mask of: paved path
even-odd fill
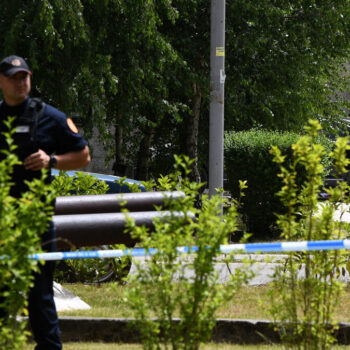
[[[250,268],[254,273],[255,277],[250,281],[249,285],[260,285],[269,283],[274,270],[277,263],[274,261],[279,258],[277,257],[271,262],[265,262],[264,260],[267,256],[260,256],[253,256],[256,261]],[[223,262],[219,262],[215,264],[215,268],[219,275],[219,280],[223,283],[229,280],[231,273],[237,268],[244,268],[243,255],[238,255],[240,256],[236,256],[236,262],[228,264]],[[186,269],[185,274],[186,278],[190,279],[194,277],[194,273],[191,269]],[[136,271],[135,263],[133,263],[130,271],[130,275],[134,275]],[[142,257],[138,257],[133,259],[133,261],[138,261],[136,262],[141,263],[146,259]]]
[[[284,262],[286,255],[256,254],[250,255],[235,255],[235,262],[227,264],[223,262],[219,262],[215,264],[215,268],[219,275],[219,280],[223,283],[229,280],[230,274],[237,268],[244,268],[243,259],[249,257],[253,264],[248,268],[254,272],[254,277],[250,280],[249,285],[255,286],[267,284],[271,282],[274,271],[276,266]],[[340,277],[340,280],[346,283],[350,283],[350,277],[347,271],[345,275]],[[194,274],[192,270],[186,269],[185,274],[188,279],[193,278]],[[135,264],[133,262],[130,274],[135,274],[136,268]],[[146,258],[139,257],[132,260],[141,262]],[[299,275],[302,277],[302,274]]]

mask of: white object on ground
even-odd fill
[[[350,223],[350,206],[349,204],[341,203],[338,208],[339,209],[335,210],[333,218],[334,220],[339,221]],[[323,202],[320,202],[318,205],[320,211],[319,215],[322,211],[322,208],[327,204]]]
[[[53,287],[54,291],[54,299],[56,306],[56,310],[58,311],[81,310],[89,310],[90,306],[72,293],[72,292],[64,288],[59,284],[55,282]]]

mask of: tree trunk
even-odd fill
[[[126,174],[127,167],[124,161],[123,152],[122,153],[123,139],[123,129],[121,125],[117,123],[116,122],[115,129],[115,162],[113,166],[114,174],[120,176],[125,176]]]
[[[116,162],[121,163],[123,162],[122,150],[123,140],[123,127],[118,124],[116,124],[115,129],[115,134],[116,158]]]
[[[192,103],[192,114],[188,121],[186,130],[185,153],[187,155],[192,159],[194,159],[192,166],[192,172],[190,176],[191,180],[198,183],[201,181],[200,174],[198,168],[198,134],[200,113],[201,99],[201,91],[199,85],[196,83],[194,83],[193,86],[194,95]]]
[[[153,137],[153,128],[149,128],[148,130],[144,132],[143,137],[140,143],[139,149],[137,157],[136,176],[137,181],[138,180],[148,180],[149,161],[151,153],[150,148],[151,148],[151,144]]]

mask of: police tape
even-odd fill
[[[331,250],[350,249],[350,239],[344,240],[334,240],[312,241],[288,242],[259,243],[237,244],[221,245],[219,251],[220,253],[227,254],[236,252],[243,253],[293,252],[302,251],[316,251]],[[160,251],[156,249],[133,248],[135,249],[128,249],[100,250],[84,251],[62,252],[40,253],[30,255],[29,259],[45,261],[75,259],[84,259],[93,258],[97,259],[106,258],[114,258],[130,256],[131,257],[141,257],[154,255]],[[197,252],[199,247],[195,246],[193,247],[178,247],[177,250],[179,254],[189,254]]]

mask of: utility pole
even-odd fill
[[[225,60],[225,0],[211,0],[211,26],[210,49],[210,110],[209,133],[209,196],[217,194],[217,188],[223,188],[224,150],[224,96],[225,72],[224,68]]]

